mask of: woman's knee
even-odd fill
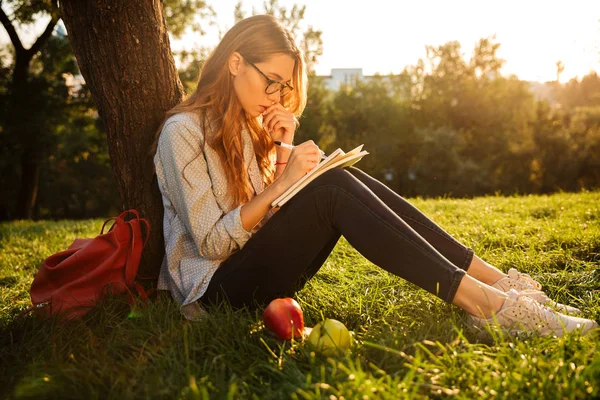
[[[334,168],[324,173],[316,179],[315,179],[314,183],[320,186],[330,186],[335,187],[348,188],[359,183],[355,177],[349,172],[343,168]]]
[[[345,169],[353,176],[360,181],[366,184],[371,180],[373,179],[372,177],[360,169],[353,166],[351,166]]]
[[[302,191],[302,197],[308,196],[312,197],[316,196],[318,203],[323,206],[322,209],[333,210],[337,202],[340,194],[352,194],[356,197],[360,197],[361,193],[368,189],[364,184],[345,169],[341,168],[334,168],[319,176]]]

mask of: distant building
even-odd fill
[[[370,76],[364,76],[362,68],[335,68],[331,70],[331,74],[327,75],[321,76],[324,80],[325,86],[329,89],[335,91],[339,90],[340,86],[343,84],[351,84],[358,79],[363,80],[371,78]]]
[[[532,81],[527,81],[530,92],[534,95],[535,100],[543,100],[547,101],[549,105],[553,108],[559,108],[560,106],[556,98],[556,82],[546,82],[544,83]]]

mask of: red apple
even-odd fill
[[[294,299],[290,298],[277,298],[270,302],[264,311],[263,316],[263,321],[267,329],[271,330],[280,340],[288,340],[292,338],[298,339],[302,338],[304,327],[304,321],[302,309]]]

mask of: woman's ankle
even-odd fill
[[[478,318],[483,318],[488,319],[501,310],[507,297],[506,294],[479,281],[470,276],[466,275],[462,280],[460,285],[454,298],[453,303],[468,313]]]
[[[498,269],[479,258],[478,256],[474,255],[470,265],[467,271],[467,274],[477,280],[483,283],[491,286],[499,280],[508,277],[508,276]]]

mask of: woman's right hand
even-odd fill
[[[291,186],[317,165],[321,158],[321,153],[318,146],[311,140],[309,140],[301,144],[295,145],[287,162],[286,167],[280,179],[285,180]]]

